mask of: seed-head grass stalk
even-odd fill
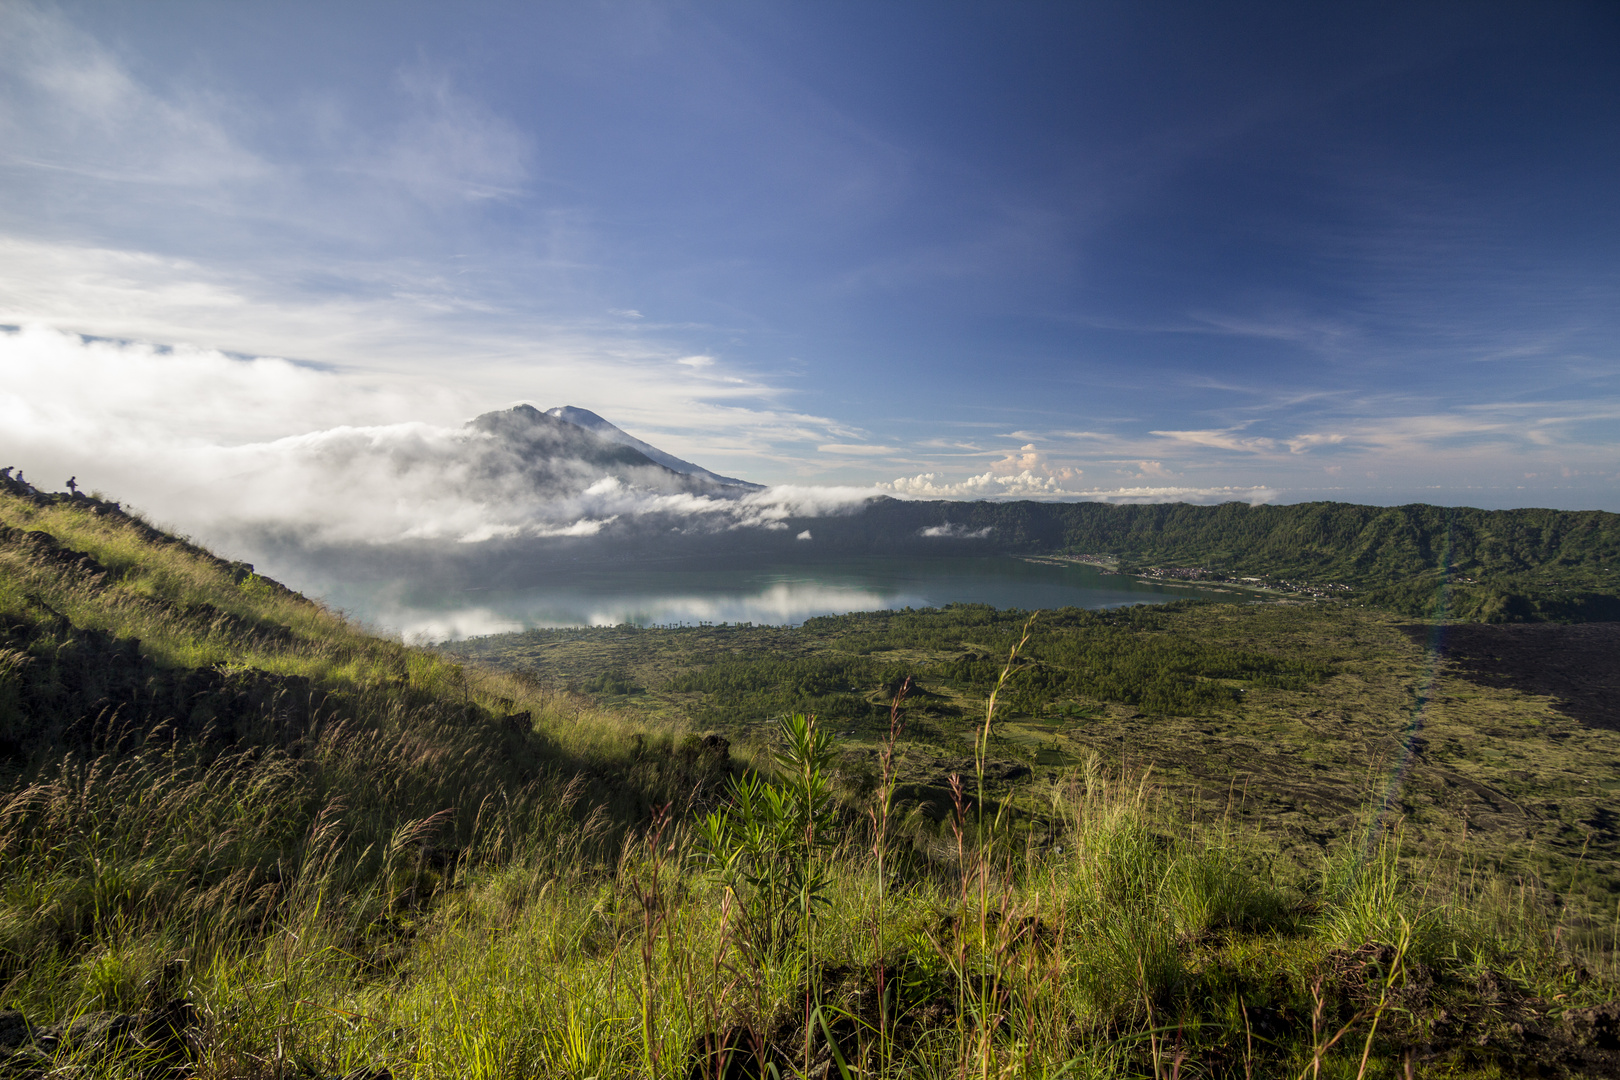
[[[975,772],[977,781],[976,842],[982,847],[987,841],[983,817],[985,802],[984,780],[985,764],[1000,695],[1015,670],[1020,653],[1031,637],[1038,612],[1031,614],[1024,627],[1020,639],[1012,646],[1005,664],[987,699],[984,720],[975,740]],[[999,824],[1005,802],[998,809],[995,824]]]
[[[901,707],[912,687],[912,679],[908,675],[900,685],[891,703],[887,734],[879,749],[879,780],[868,809],[872,833],[871,852],[875,876],[869,924],[873,951],[873,971],[878,1012],[875,1034],[880,1071],[888,1069],[892,1047],[892,1024],[890,1012],[890,972],[883,952],[882,935],[885,918],[888,883],[887,857],[891,816],[894,802],[895,776],[894,761],[898,742],[904,730],[904,719]]]
[[[363,636],[337,618],[171,544],[157,570],[122,564],[114,536],[99,548],[104,580],[62,580],[48,558],[5,547],[0,608],[38,603],[41,630],[0,678],[0,716],[38,670],[94,619],[111,633],[150,632],[162,664],[208,660],[232,678],[303,675],[311,723],[294,737],[207,748],[182,738],[125,739],[114,716],[98,719],[87,749],[31,765],[0,792],[0,1004],[50,1022],[99,1008],[142,1009],[170,993],[194,1001],[203,1017],[197,1077],[331,1075],[380,1066],[424,1080],[464,1076],[734,1076],[737,1053],[761,1076],[818,1070],[830,1054],[833,1075],[1099,1077],[1209,1073],[1379,1075],[1399,1066],[1383,1050],[1421,980],[1401,981],[1420,962],[1462,985],[1486,970],[1563,1009],[1613,993],[1565,970],[1578,926],[1553,920],[1546,888],[1477,871],[1420,874],[1399,858],[1398,837],[1369,859],[1332,865],[1299,906],[1260,867],[1260,841],[1230,824],[1194,820],[1145,778],[1106,774],[1094,760],[1053,793],[1044,841],[1015,844],[984,809],[986,757],[1033,627],[1012,650],[974,741],[978,788],[957,776],[945,832],[915,830],[913,857],[901,859],[893,755],[902,727],[896,700],[878,794],[864,819],[834,807],[814,720],[781,734],[782,758],[738,778],[716,834],[699,838],[714,877],[679,859],[688,776],[667,768],[672,739],[530,682]],[[251,615],[262,591],[300,614],[279,644],[241,634],[217,612]],[[1312,1035],[1262,1039],[1259,1005],[1309,1018],[1312,974],[1319,975]],[[1373,954],[1384,965],[1355,983],[1337,980],[1335,964]],[[85,551],[104,522],[60,522],[82,532]],[[268,711],[289,710],[292,690],[279,686]],[[650,830],[646,808],[673,804]],[[1363,1007],[1341,1029],[1346,999]]]
[[[658,1073],[660,1060],[659,1043],[655,1036],[657,1006],[654,991],[654,966],[660,932],[670,923],[670,903],[666,879],[666,869],[675,853],[675,842],[665,838],[671,827],[669,804],[654,809],[652,820],[638,843],[627,849],[627,861],[633,860],[633,868],[628,876],[629,888],[639,907],[641,921],[639,951],[641,987],[640,1006],[643,1064],[649,1076]]]
[[[875,864],[877,881],[875,919],[881,920],[881,907],[887,884],[885,869],[890,821],[894,799],[895,777],[894,760],[898,742],[904,730],[904,718],[900,707],[912,688],[912,679],[908,675],[902,682],[891,703],[887,734],[878,751],[880,774],[868,811],[872,827],[873,840],[871,849]]]
[[[1029,639],[1036,615],[1031,615],[1018,642],[1013,645],[1006,663],[986,702],[985,716],[974,743],[977,801],[969,806],[960,776],[950,776],[953,810],[949,820],[956,847],[956,866],[961,894],[955,921],[952,947],[948,949],[936,942],[935,946],[950,967],[957,986],[957,1019],[961,1069],[964,1076],[975,1051],[969,1050],[969,1041],[975,1038],[966,1027],[969,1011],[968,989],[971,980],[978,988],[972,1011],[978,1021],[976,1055],[985,1076],[990,1066],[990,1041],[995,1025],[992,1006],[999,984],[999,976],[993,976],[987,997],[984,980],[973,980],[969,968],[970,950],[966,926],[969,913],[976,906],[979,948],[983,948],[988,936],[991,842],[983,819],[985,763],[1000,695],[1015,667],[1020,652]],[[971,869],[965,834],[969,808],[974,811],[975,833]],[[990,829],[998,827],[1004,803]],[[976,886],[977,905],[971,904],[971,893]]]

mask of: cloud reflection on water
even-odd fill
[[[447,600],[443,608],[421,598],[412,604],[399,597],[333,596],[333,600],[370,624],[402,636],[408,642],[416,644],[541,628],[635,624],[641,626],[710,623],[753,623],[796,626],[813,616],[924,605],[928,599],[918,594],[807,582],[781,582],[753,591],[714,593],[627,594],[606,596],[572,589],[521,590],[506,594],[493,603],[459,606]]]
[[[738,623],[797,625],[814,616],[966,602],[1021,609],[1104,608],[1139,603],[1157,603],[1200,595],[1232,600],[1232,596],[1102,575],[1092,566],[1039,564],[1015,558],[892,558],[853,559],[809,565],[737,567],[727,569],[625,565],[609,574],[582,572],[566,582],[522,588],[463,589],[427,581],[379,580],[370,584],[336,583],[319,592],[327,602],[371,626],[419,644],[530,629],[631,624],[646,626]]]

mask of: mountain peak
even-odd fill
[[[572,423],[590,430],[594,430],[601,427],[613,427],[615,431],[620,430],[599,415],[589,410],[569,405],[546,410],[546,415]]]
[[[572,424],[591,432],[603,440],[636,450],[653,461],[675,472],[704,479],[723,486],[753,490],[761,489],[762,485],[714,473],[695,464],[676,457],[632,436],[592,411],[569,405],[548,409],[544,415]]]

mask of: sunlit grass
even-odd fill
[[[105,577],[72,569],[37,543],[0,543],[0,613],[34,629],[24,645],[0,653],[0,719],[18,720],[23,671],[87,630],[131,640],[159,667],[298,679],[310,701],[308,728],[218,746],[201,737],[90,741],[13,766],[0,787],[0,1004],[43,1026],[107,1009],[136,1015],[181,998],[197,1010],[190,1066],[197,1077],[335,1076],[377,1067],[413,1077],[692,1077],[724,1075],[725,1053],[760,1059],[781,1076],[1167,1077],[1171,1076],[1399,1076],[1413,1046],[1433,1044],[1444,1076],[1496,1076],[1509,1067],[1435,1035],[1442,1008],[1506,1024],[1482,984],[1548,1011],[1611,999],[1615,986],[1613,943],[1565,934],[1545,889],[1470,866],[1460,853],[1411,858],[1398,827],[1338,848],[1306,883],[1270,872],[1271,840],[1257,826],[1193,815],[1172,791],[1090,759],[1044,787],[1044,805],[1014,821],[978,812],[972,775],[947,820],[881,814],[896,778],[885,769],[874,793],[833,787],[813,723],[785,726],[776,762],[760,750],[724,757],[681,730],[646,729],[562,691],[364,634],[322,607],[179,544],[151,545],[136,522],[0,496],[0,523],[44,531],[105,567]],[[754,844],[738,874],[720,874],[697,814],[729,806],[737,836],[770,817],[741,804],[722,782],[750,773],[785,800],[779,842]],[[48,1067],[133,1077],[151,1063],[64,1045]],[[786,914],[767,945],[749,921]],[[794,897],[758,894],[762,881],[802,890]]]

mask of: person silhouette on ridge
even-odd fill
[[[78,490],[78,486],[76,482],[76,476],[70,476],[69,480],[66,482],[66,486],[72,496],[77,497]]]

